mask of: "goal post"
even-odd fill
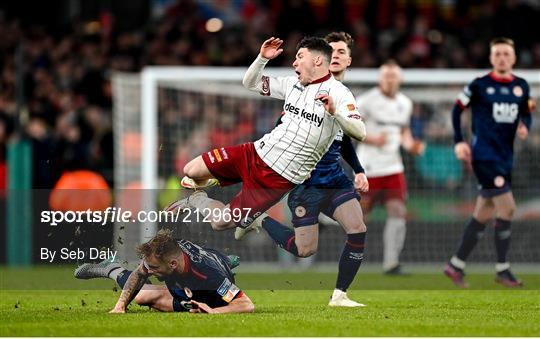
[[[137,188],[143,192],[140,205],[158,210],[165,196],[160,190],[170,187],[171,178],[180,173],[186,161],[210,149],[258,139],[265,131],[270,130],[282,109],[282,101],[261,96],[244,88],[241,83],[245,68],[213,67],[170,67],[148,66],[139,74],[118,73],[113,75],[115,158],[115,188],[118,198],[127,187]],[[478,76],[485,74],[488,70],[404,69],[402,91],[415,102],[413,132],[426,140],[428,147],[424,156],[416,158],[404,155],[410,198],[407,242],[402,257],[405,262],[438,262],[446,260],[457,244],[464,222],[470,215],[476,192],[476,183],[473,175],[461,166],[453,155],[452,146],[450,110],[463,86]],[[512,261],[530,263],[540,260],[540,252],[530,239],[540,237],[540,231],[534,225],[540,218],[534,211],[540,203],[539,175],[534,172],[535,164],[540,162],[540,151],[534,140],[540,137],[538,127],[531,131],[532,141],[516,143],[515,189],[518,202],[517,229],[513,236]],[[235,242],[230,232],[213,232],[208,225],[183,225],[186,238],[229,252],[242,255],[247,261],[276,263],[279,259],[275,246],[266,234],[250,236],[245,242]],[[334,226],[322,227],[317,262],[336,261],[344,239],[342,230]],[[158,228],[158,222],[147,222],[136,231],[116,226],[115,238],[122,237],[123,256],[128,257],[135,245],[153,236]],[[356,96],[378,84],[378,69],[352,69],[347,71],[344,82]],[[380,262],[382,250],[381,236],[384,217],[382,211],[375,211],[368,220],[369,238],[366,254],[370,261]],[[515,74],[526,79],[531,87],[531,97],[539,98],[540,91],[540,71],[516,70]],[[492,241],[484,241],[473,255],[472,260],[492,262]],[[239,188],[235,187],[225,189],[212,189],[209,195],[227,203]],[[291,68],[266,68],[265,73],[276,76],[286,76],[292,74]],[[290,224],[287,208],[280,206],[273,211],[283,222]]]

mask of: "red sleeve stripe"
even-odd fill
[[[460,100],[456,100],[456,105],[457,105],[462,109],[464,110],[466,107]]]
[[[241,298],[243,295],[244,297],[244,292],[242,291],[238,292],[237,294],[233,299],[233,300]]]

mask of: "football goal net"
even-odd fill
[[[282,110],[282,102],[246,90],[241,83],[245,68],[175,67],[148,67],[140,74],[115,74],[113,78],[114,106],[115,174],[116,205],[130,209],[158,210],[185,193],[177,188],[185,164],[196,156],[215,148],[256,140],[273,127]],[[413,135],[425,141],[428,147],[422,156],[414,157],[404,153],[405,172],[409,192],[406,243],[402,255],[402,262],[442,262],[448,260],[457,245],[464,226],[472,212],[477,191],[474,175],[455,158],[453,151],[453,135],[450,112],[457,96],[467,82],[483,74],[486,70],[423,70],[405,69],[402,91],[414,101],[411,125]],[[516,141],[513,187],[518,206],[513,227],[510,261],[525,263],[539,262],[540,216],[540,125],[535,123],[527,141]],[[267,233],[251,234],[242,241],[234,241],[233,231],[214,232],[209,225],[192,221],[171,224],[176,235],[203,245],[240,255],[244,262],[277,263],[282,257]],[[118,222],[115,227],[115,242],[120,256],[129,261],[134,260],[135,246],[153,235],[163,224],[155,219],[143,223],[126,225]],[[345,237],[342,228],[327,218],[320,228],[319,248],[315,261],[323,263],[338,261]],[[365,257],[367,262],[380,262],[382,257],[382,232],[385,220],[384,209],[373,210],[366,223],[369,231]],[[346,73],[345,82],[356,96],[377,85],[378,70],[351,69]],[[493,263],[495,259],[492,228],[488,228],[486,235],[471,256],[471,261]],[[516,74],[528,80],[532,96],[537,98],[540,93],[540,72],[516,70]],[[240,185],[209,189],[209,196],[227,202],[238,192]],[[285,204],[281,203],[271,210],[272,215],[290,226],[290,216]],[[289,75],[293,72],[287,68],[269,68],[268,73],[274,75]],[[470,110],[463,114],[464,129],[469,131]]]

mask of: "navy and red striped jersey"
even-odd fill
[[[164,280],[173,297],[183,300],[194,300],[205,303],[211,307],[218,307],[226,305],[236,298],[242,296],[242,291],[236,286],[233,274],[231,270],[228,258],[223,254],[216,250],[201,247],[187,240],[179,240],[178,245],[183,252],[184,266],[184,272],[181,274],[176,274],[168,277]]]

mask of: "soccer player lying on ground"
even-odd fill
[[[522,141],[527,138],[531,122],[532,101],[529,96],[529,85],[525,80],[512,74],[512,69],[516,59],[513,40],[506,38],[496,38],[490,42],[490,60],[493,70],[485,76],[477,78],[470,83],[459,96],[452,112],[452,119],[454,130],[455,152],[457,158],[472,167],[479,183],[480,188],[472,218],[466,226],[458,249],[444,269],[444,273],[459,287],[467,287],[464,277],[465,262],[484,232],[487,223],[495,216],[495,246],[497,254],[496,281],[508,287],[522,286],[522,282],[511,273],[507,255],[510,247],[511,221],[516,207],[511,188],[511,173],[513,165],[513,146],[516,133]],[[463,138],[460,118],[462,111],[470,105],[472,112],[472,127],[473,137],[472,153],[469,145]]]
[[[237,226],[246,227],[256,218],[277,202],[296,185],[305,181],[319,160],[326,152],[340,130],[359,140],[363,140],[366,134],[364,125],[356,108],[354,97],[348,88],[331,76],[329,66],[332,54],[332,47],[321,38],[311,37],[305,38],[298,44],[296,57],[293,66],[297,76],[281,77],[270,77],[261,74],[268,60],[275,58],[282,53],[282,40],[272,37],[262,44],[260,53],[244,75],[243,83],[246,88],[277,99],[285,100],[283,108],[283,122],[257,141],[236,146],[217,149],[205,153],[191,161],[183,168],[186,176],[182,181],[184,187],[198,188],[202,187],[217,179],[222,186],[243,182],[242,190],[227,206],[219,201],[211,199],[202,191],[196,191],[189,197],[172,203],[166,210],[193,208],[210,218],[213,229],[222,230]],[[231,214],[235,216],[241,215],[241,218],[231,218]]]
[[[357,307],[364,305],[349,299],[346,292],[353,280],[362,262],[366,232],[367,228],[363,221],[362,210],[358,200],[359,196],[356,192],[355,187],[362,191],[367,191],[370,186],[354,150],[351,140],[340,131],[328,151],[317,164],[310,177],[300,185],[296,186],[289,194],[288,205],[291,212],[294,231],[270,217],[265,213],[258,218],[247,228],[236,228],[235,238],[240,239],[248,232],[261,227],[265,229],[275,242],[285,250],[298,257],[308,257],[316,252],[318,245],[318,236],[319,230],[318,219],[320,212],[332,217],[340,223],[347,234],[347,238],[339,262],[336,286],[329,302],[329,306]],[[327,35],[325,39],[331,46],[333,50],[330,66],[330,70],[334,78],[339,81],[343,81],[346,69],[351,63],[351,49],[354,41],[350,35],[344,32],[335,32]],[[349,163],[355,172],[355,185],[348,178],[339,162],[340,154]]]
[[[186,240],[173,240],[170,230],[160,230],[154,238],[138,247],[138,252],[142,259],[141,263],[135,271],[129,271],[118,264],[107,261],[97,264],[83,264],[75,270],[75,277],[79,279],[108,278],[115,280],[123,290],[115,306],[109,313],[125,313],[130,302],[134,299],[137,304],[165,312],[220,313],[242,313],[254,311],[254,305],[248,296],[236,286],[233,274],[230,270],[239,265],[239,261],[237,256],[227,256],[213,249],[202,248],[197,245]],[[166,286],[149,284],[148,278],[153,275],[160,281],[165,281]]]

